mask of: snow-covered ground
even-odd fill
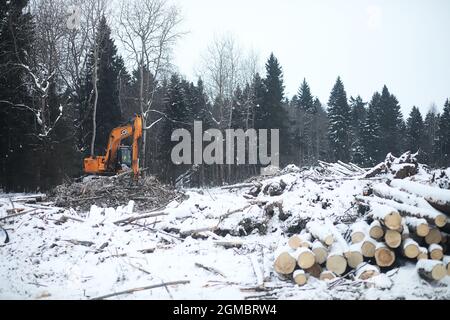
[[[260,193],[256,198],[245,196],[250,187],[200,189],[186,189],[188,198],[180,202],[174,201],[161,211],[168,215],[138,220],[133,224],[121,225],[113,224],[118,220],[139,215],[133,211],[133,202],[124,207],[103,209],[93,206],[89,212],[78,212],[56,208],[40,209],[38,204],[31,205],[15,202],[16,207],[37,210],[18,217],[0,221],[0,225],[7,231],[11,242],[0,245],[0,299],[88,299],[129,289],[174,281],[189,280],[189,283],[152,289],[114,297],[114,299],[310,299],[450,299],[450,276],[437,283],[430,283],[420,278],[412,262],[367,281],[341,280],[334,282],[323,282],[311,277],[306,285],[301,287],[280,278],[273,271],[274,251],[287,241],[289,232],[299,231],[306,218],[328,218],[346,227],[345,223],[358,217],[357,208],[352,205],[355,195],[361,195],[370,180],[336,177],[324,178],[311,169],[303,171],[291,166],[283,174],[260,181],[264,184],[283,181],[287,186],[281,195],[271,196]],[[0,219],[7,215],[6,210],[13,208],[10,200],[30,195],[16,194],[0,194]],[[280,217],[278,210],[272,216],[264,214],[264,207],[275,202],[282,202],[284,217]],[[223,247],[218,241],[243,242],[241,247]],[[205,231],[194,237],[188,236],[194,230],[213,230],[217,233]],[[417,177],[417,181],[426,181],[428,176],[422,171]],[[260,287],[261,273],[265,285]]]

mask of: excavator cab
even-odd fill
[[[132,166],[132,150],[131,146],[123,146],[123,145],[119,147],[118,152],[118,157],[117,161],[118,169],[121,170],[125,167],[127,168],[131,168]]]

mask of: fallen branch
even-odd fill
[[[226,278],[226,276],[219,270],[213,267],[206,266],[202,264],[196,262],[195,265],[196,266],[200,268],[204,269],[210,272],[214,273],[223,277]]]
[[[114,222],[114,224],[123,226],[131,223],[135,221],[143,219],[156,217],[163,216],[167,216],[168,214],[169,213],[162,212],[158,212],[156,213],[146,214],[139,216],[131,217],[119,220]]]
[[[123,291],[118,292],[105,295],[93,298],[90,300],[101,300],[112,297],[118,296],[120,295],[133,293],[141,291],[148,290],[161,287],[165,287],[174,285],[187,284],[191,282],[188,280],[182,280],[180,281],[176,281],[163,283],[159,284],[151,285],[143,287],[134,288]]]
[[[236,189],[240,189],[249,187],[253,187],[255,185],[252,183],[249,183],[245,184],[239,184],[228,186],[221,187],[221,189],[225,190]]]
[[[19,213],[11,215],[10,215],[0,218],[0,221],[8,220],[9,219],[24,215],[32,212],[37,211],[37,209],[33,209]]]

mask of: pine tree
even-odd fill
[[[420,150],[422,154],[424,145],[425,137],[425,132],[423,120],[422,116],[419,109],[414,106],[411,111],[408,119],[406,125],[406,149],[412,152],[416,152]]]
[[[450,102],[448,98],[444,104],[444,108],[439,120],[438,139],[437,143],[438,149],[440,155],[439,160],[439,164],[443,166],[450,166]]]
[[[351,115],[351,111],[347,101],[347,98],[343,83],[339,77],[338,77],[330,96],[328,104],[328,112],[330,124],[329,125],[329,135],[331,151],[333,160],[340,160],[346,162],[350,161],[350,137]]]
[[[103,16],[100,21],[97,32],[95,46],[97,46],[98,55],[97,66],[95,66],[94,50],[91,50],[88,62],[85,87],[85,94],[86,108],[83,112],[88,112],[90,116],[84,116],[86,120],[84,128],[84,136],[90,137],[85,141],[89,141],[92,134],[92,116],[91,101],[93,88],[92,75],[94,68],[97,67],[98,77],[98,97],[96,117],[96,123],[97,129],[95,145],[95,154],[104,154],[109,139],[109,135],[112,129],[120,125],[122,121],[122,113],[119,102],[119,82],[125,68],[123,60],[118,56],[117,49],[111,36],[111,30],[107,23],[106,18]]]

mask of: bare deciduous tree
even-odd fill
[[[181,34],[177,29],[181,21],[179,9],[175,6],[168,4],[166,0],[132,0],[122,2],[119,15],[119,25],[118,36],[124,48],[134,63],[133,67],[139,70],[139,107],[142,115],[144,128],[141,159],[144,166],[146,165],[146,155],[147,133],[153,123],[150,119],[150,115],[153,111],[152,106],[156,90],[157,90],[156,82],[162,72],[167,66],[172,47]]]

